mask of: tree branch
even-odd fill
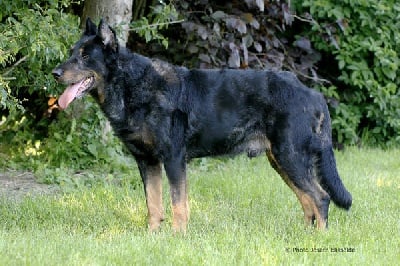
[[[169,22],[157,23],[144,26],[136,28],[130,28],[131,31],[135,31],[140,30],[153,28],[155,27],[168,25],[172,24],[176,24],[181,23],[185,21],[186,20],[182,19],[180,20]]]
[[[27,60],[28,56],[27,55],[25,56],[20,59],[14,64],[6,71],[3,74],[2,72],[3,79],[7,79],[3,77],[6,76],[10,73],[19,65],[23,62]],[[10,79],[14,79],[12,78],[7,78]]]

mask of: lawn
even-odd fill
[[[400,259],[400,150],[389,150],[348,148],[343,152],[336,152],[339,172],[346,186],[353,196],[353,207],[348,213],[331,204],[329,215],[329,230],[323,232],[304,227],[301,207],[293,193],[271,168],[264,157],[249,159],[243,156],[232,159],[199,159],[189,165],[189,173],[191,216],[187,234],[174,236],[170,228],[171,220],[167,181],[164,177],[164,201],[166,208],[167,218],[159,233],[152,234],[147,232],[146,209],[142,186],[134,182],[110,182],[72,190],[54,195],[27,197],[21,200],[0,199],[0,265],[318,265],[397,265]],[[136,171],[134,179],[140,180]]]

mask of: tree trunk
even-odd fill
[[[86,19],[89,17],[93,20],[97,21],[103,18],[108,24],[117,29],[118,38],[119,38],[121,46],[125,46],[128,39],[129,31],[129,24],[132,18],[132,10],[133,0],[117,0],[113,1],[105,0],[86,0],[84,3],[83,13],[82,15],[81,26],[84,27]]]
[[[89,16],[93,21],[98,21],[102,18],[111,26],[116,29],[120,45],[125,47],[128,40],[129,34],[129,25],[131,21],[132,17],[132,10],[133,0],[117,0],[113,1],[105,0],[85,0],[84,5],[83,11],[81,19],[81,27],[84,28],[86,24],[86,20]],[[108,120],[102,133],[104,140],[111,129]]]

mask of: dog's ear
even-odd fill
[[[115,31],[102,19],[98,27],[98,35],[101,39],[105,47],[109,47],[114,52],[118,52],[118,42],[117,40]]]
[[[88,17],[86,21],[86,28],[84,34],[84,35],[89,36],[96,35],[97,33],[97,27],[92,21],[89,17]]]

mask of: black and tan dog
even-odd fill
[[[273,167],[297,196],[302,206],[306,223],[311,225],[316,221],[317,228],[326,228],[330,199],[341,208],[349,209],[353,199],[343,185],[337,171],[332,147],[330,118],[326,103],[322,95],[302,85],[293,74],[285,72],[246,70],[191,70],[129,52],[119,47],[114,31],[103,21],[97,26],[87,19],[85,33],[73,48],[70,59],[53,70],[54,78],[68,86],[58,101],[60,108],[65,109],[75,99],[89,93],[95,98],[108,118],[115,132],[128,148],[137,162],[144,185],[149,217],[150,230],[157,230],[164,218],[161,188],[162,164],[169,180],[173,215],[173,230],[185,232],[189,216],[186,164],[188,160],[197,157],[244,153],[251,157],[265,153]]]

